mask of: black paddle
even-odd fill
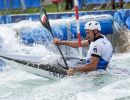
[[[40,13],[40,21],[43,26],[50,32],[53,38],[54,38],[54,34],[53,33],[49,22],[48,17],[46,13],[46,10],[43,8],[41,8]],[[62,57],[66,67],[63,68],[68,69],[68,66],[62,52],[61,51],[60,47],[57,45],[56,45]]]

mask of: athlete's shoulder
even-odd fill
[[[102,41],[103,40],[99,39],[93,42],[95,43],[92,43],[96,46],[101,46],[102,45]]]

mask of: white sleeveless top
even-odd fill
[[[96,56],[100,58],[99,62],[97,66],[97,69],[106,69],[107,66],[112,56],[113,50],[113,48],[111,44],[108,40],[103,34],[102,37],[97,39],[96,41],[90,43],[90,45],[87,56],[87,60],[86,58],[87,62],[85,63],[89,63],[90,61],[91,56]]]

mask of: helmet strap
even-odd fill
[[[96,39],[96,34],[94,30],[93,29],[94,36],[94,40],[93,41],[97,40]]]

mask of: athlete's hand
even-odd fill
[[[69,70],[67,70],[67,75],[69,76],[74,75],[76,71],[72,68],[69,68]]]
[[[61,43],[61,42],[58,38],[54,38],[53,43],[53,44],[60,45]]]

